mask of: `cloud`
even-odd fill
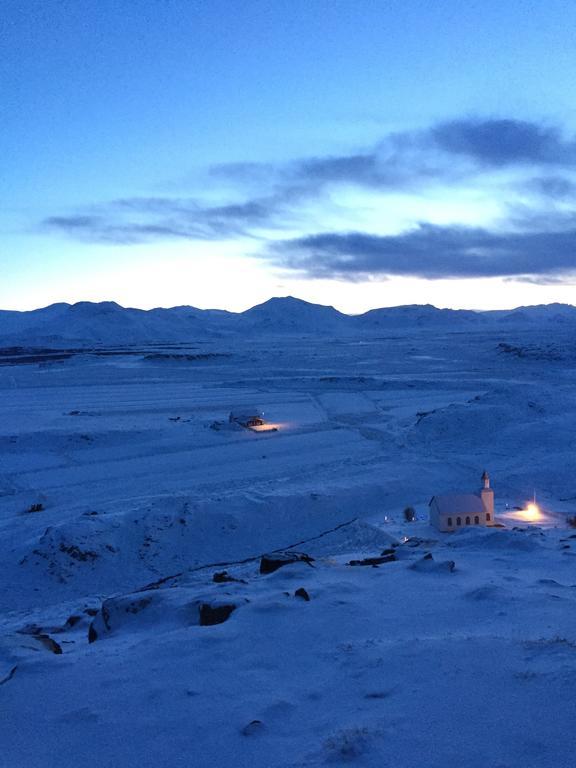
[[[466,118],[441,122],[423,130],[392,133],[385,136],[370,149],[359,153],[304,158],[282,165],[263,163],[243,163],[214,166],[210,172],[217,177],[233,179],[241,182],[275,180],[275,184],[297,183],[301,188],[322,186],[330,184],[354,184],[365,187],[387,188],[437,180],[457,179],[466,173],[482,172],[488,169],[519,165],[572,167],[576,165],[576,141],[564,139],[559,128],[532,121],[524,121],[507,118]],[[468,163],[459,169],[454,166],[459,160]],[[476,165],[475,172],[469,163]]]
[[[520,164],[573,166],[576,161],[576,144],[574,140],[566,141],[557,128],[543,125],[538,123],[511,119],[467,119],[443,122],[429,130],[428,137],[444,152],[458,156],[465,156],[483,165],[498,167]]]
[[[525,186],[529,191],[531,190],[547,198],[554,200],[566,200],[572,198],[576,199],[576,183],[570,179],[563,176],[555,175],[536,177],[530,180]]]
[[[396,191],[402,189],[414,189],[431,182],[458,178],[460,174],[454,165],[439,157],[429,141],[424,142],[414,134],[399,134],[386,137],[371,149],[363,152],[337,155],[317,156],[297,159],[283,164],[255,163],[218,165],[210,169],[211,176],[217,179],[224,179],[241,184],[259,184],[268,185],[275,195],[281,197],[289,194],[291,198],[313,196],[327,190],[343,186],[355,186],[369,190]]]
[[[537,275],[524,275],[504,278],[504,282],[518,282],[532,285],[545,286],[564,286],[576,284],[576,270],[575,272],[569,273],[559,276]]]
[[[214,240],[251,235],[255,229],[274,226],[274,218],[279,212],[281,204],[278,200],[262,198],[224,205],[205,207],[193,200],[164,198],[130,198],[113,201],[100,209],[96,215],[83,214],[47,217],[41,224],[44,229],[63,232],[70,236],[93,242],[120,244],[132,244],[171,239]]]
[[[310,158],[294,163],[289,172],[289,176],[303,184],[314,186],[320,186],[328,184],[353,184],[365,187],[388,187],[398,185],[400,180],[397,168],[393,167],[392,163],[386,163],[379,155],[377,151],[372,153]]]
[[[222,240],[246,237],[258,239],[269,236],[271,230],[298,230],[305,232],[311,216],[319,217],[339,204],[338,193],[345,188],[354,187],[374,195],[381,202],[386,195],[400,192],[415,198],[431,189],[457,194],[458,184],[494,184],[489,175],[483,180],[482,175],[504,170],[493,192],[511,209],[519,197],[536,197],[543,217],[554,215],[543,203],[567,202],[575,194],[576,186],[569,176],[576,168],[576,141],[565,139],[559,129],[539,123],[505,118],[467,118],[442,122],[422,130],[388,134],[370,148],[355,152],[295,159],[285,163],[237,163],[209,168],[210,200],[222,200],[219,204],[200,199],[165,197],[136,197],[113,200],[106,204],[48,217],[41,224],[43,229],[94,242],[128,244],[175,239],[202,240]],[[345,202],[338,210],[338,216],[346,216]],[[511,219],[511,228],[519,225]]]
[[[58,216],[49,217],[42,222],[42,228],[46,230],[59,231],[83,241],[107,244],[117,244],[128,245],[162,239],[170,239],[187,236],[186,232],[175,225],[165,224],[124,223],[116,222],[109,218],[101,216],[86,216],[78,213],[78,215]]]
[[[269,247],[268,257],[281,266],[315,278],[353,279],[397,275],[423,278],[432,280],[441,279],[491,277],[544,276],[548,278],[576,273],[576,227],[561,232],[495,233],[484,229],[453,226],[444,227],[422,224],[416,228],[396,236],[381,236],[357,232],[342,233],[324,233],[276,243]]]

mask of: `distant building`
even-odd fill
[[[229,423],[235,423],[248,428],[261,426],[265,424],[264,415],[259,409],[251,406],[243,406],[240,408],[232,411],[229,416]]]
[[[457,530],[463,527],[476,525],[489,526],[494,526],[494,493],[490,486],[489,474],[485,471],[482,476],[482,487],[478,494],[455,494],[437,495],[432,498],[429,505],[430,509],[430,523],[440,531],[445,532]]]

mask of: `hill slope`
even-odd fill
[[[373,334],[402,329],[432,331],[439,329],[458,332],[477,329],[505,328],[532,329],[576,328],[576,307],[563,304],[542,305],[501,311],[483,311],[440,309],[430,305],[411,305],[374,309],[360,315],[347,315],[330,306],[319,305],[289,296],[272,298],[243,312],[237,313],[220,310],[204,310],[189,306],[146,310],[123,307],[114,302],[80,302],[75,304],[61,303],[30,311],[0,311],[0,344],[5,345],[77,345],[96,344],[115,345],[162,342],[189,343],[198,340],[239,336],[316,336],[335,337]]]

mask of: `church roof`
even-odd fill
[[[474,494],[446,494],[444,495],[437,495],[432,498],[430,504],[432,504],[435,499],[439,512],[443,514],[475,514],[484,513],[486,510],[480,497]]]

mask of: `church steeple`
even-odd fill
[[[486,524],[490,526],[494,524],[494,492],[490,486],[490,479],[487,471],[484,471],[481,478],[482,480],[482,487],[480,491],[480,495],[486,512]]]

